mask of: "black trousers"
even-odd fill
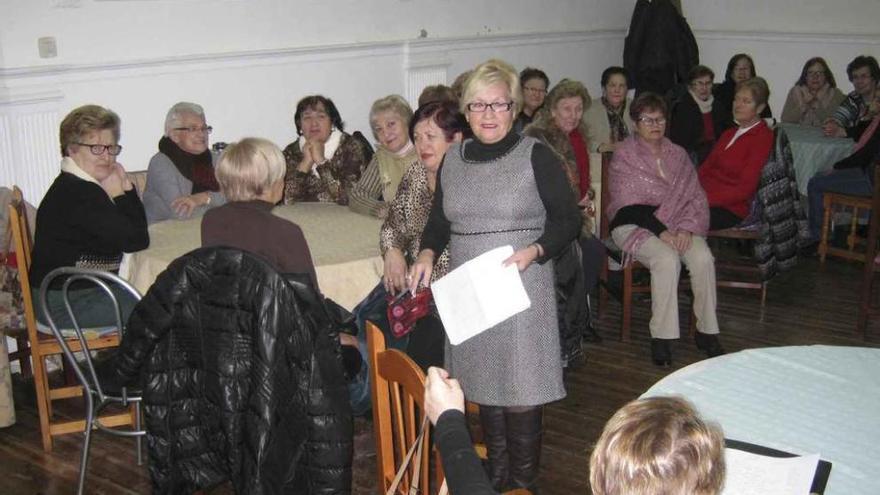
[[[743,219],[727,209],[719,207],[710,207],[710,224],[709,226],[710,230],[716,230],[732,228],[739,224]]]

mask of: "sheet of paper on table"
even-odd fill
[[[725,457],[727,473],[725,485],[721,495],[809,495],[819,460],[819,454],[814,454],[796,457],[782,458],[761,455],[730,448],[725,448]]]
[[[516,265],[505,267],[501,263],[514,253],[512,246],[506,245],[489,251],[467,262],[431,284],[434,299],[446,332],[451,344],[455,346],[530,307],[531,302],[526,293]]]

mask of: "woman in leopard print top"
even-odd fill
[[[432,205],[438,169],[450,144],[461,139],[462,130],[468,125],[453,103],[443,102],[431,102],[419,107],[410,123],[410,137],[415,145],[419,161],[408,168],[401,181],[395,198],[390,205],[388,215],[381,229],[380,246],[384,261],[384,271],[383,282],[387,291],[393,294],[408,287],[406,276],[408,265],[413,262],[420,249],[421,237]],[[420,320],[415,329],[410,335],[406,353],[425,369],[431,365],[443,365],[444,333],[439,318],[434,314]],[[442,277],[448,271],[449,257],[447,249],[438,257],[433,272],[432,280]]]

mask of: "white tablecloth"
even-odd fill
[[[807,191],[807,186],[810,179],[818,172],[831,169],[834,163],[850,155],[855,144],[850,138],[833,138],[825,136],[821,128],[791,124],[779,124],[789,139],[799,192],[805,195]]]
[[[351,212],[347,207],[332,204],[314,203],[300,203],[295,205],[276,207],[273,211],[276,215],[294,222],[302,228],[316,266],[318,281],[323,294],[350,310],[375,286],[382,274],[382,261],[379,255],[379,240],[380,220]],[[144,295],[157,277],[175,259],[188,252],[201,246],[200,229],[201,217],[187,220],[170,220],[150,225],[150,248],[127,256],[119,273],[127,279]]]
[[[880,402],[880,349],[853,347],[819,346],[798,346],[747,350],[695,363],[668,376],[651,387],[643,396],[680,395],[691,401],[705,418],[718,422],[723,427],[726,438],[744,441],[796,454],[819,453],[821,458],[833,464],[825,495],[880,495]]]

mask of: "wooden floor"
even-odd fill
[[[617,340],[619,305],[612,300],[607,314],[597,324],[604,343],[587,345],[588,361],[585,366],[567,376],[568,398],[547,408],[541,479],[542,494],[588,494],[588,455],[604,424],[616,409],[635,398],[668,373],[701,359],[702,355],[689,340],[683,339],[674,346],[674,366],[670,369],[657,368],[650,363],[647,329],[649,302],[636,303],[632,342],[622,343]],[[719,315],[723,344],[728,352],[767,346],[820,344],[880,347],[880,322],[870,329],[866,342],[854,334],[861,265],[830,260],[821,269],[817,260],[808,259],[791,272],[773,280],[770,285],[766,308],[761,311],[757,293],[752,291],[719,290]],[[17,425],[0,430],[0,495],[73,493],[82,437],[71,435],[58,439],[53,454],[44,454],[40,446],[31,382],[16,380]],[[95,436],[87,488],[89,493],[127,494],[150,493],[150,484],[146,469],[135,466],[133,442],[99,434]],[[354,493],[375,493],[374,458],[370,423],[361,419],[356,423]],[[221,488],[214,493],[232,493],[228,488]]]

